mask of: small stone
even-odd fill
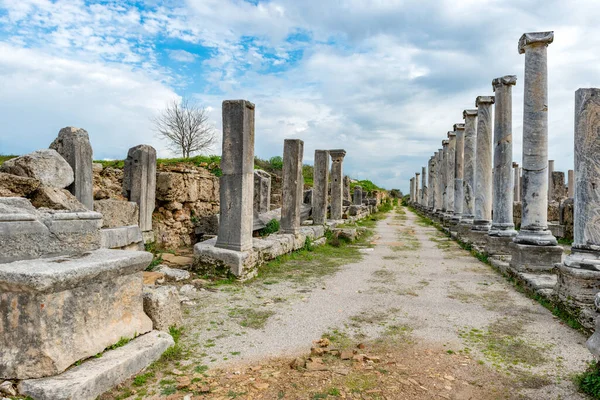
[[[331,345],[331,344],[330,340],[326,338],[323,338],[319,340],[318,339],[317,344],[321,347],[327,347]]]
[[[12,396],[16,396],[17,392],[15,388],[13,383],[10,381],[5,381],[0,384],[0,393],[6,394]]]
[[[183,270],[181,269],[171,268],[161,263],[156,269],[157,272],[163,273],[167,281],[175,281],[177,282],[189,279],[190,275],[189,271]]]
[[[325,371],[329,369],[326,365],[321,362],[319,362],[312,360],[314,361],[311,361],[307,362],[305,368],[309,371]]]
[[[346,350],[345,350],[340,353],[340,358],[343,360],[348,360],[352,359],[353,355],[354,355],[352,351]]]
[[[453,381],[456,379],[452,376],[448,375],[444,375],[444,379],[448,380],[449,381]]]
[[[366,346],[362,343],[361,343],[357,345],[357,348],[360,349],[364,349],[365,347]]]
[[[323,348],[319,347],[312,347],[311,350],[311,355],[321,356],[325,353],[324,352]]]
[[[164,273],[160,272],[150,271],[144,271],[143,274],[143,281],[144,285],[152,285],[161,284],[165,282],[165,277]]]
[[[37,189],[40,185],[40,181],[34,178],[27,177],[23,177],[6,173],[0,172],[0,197],[26,197]]]
[[[305,368],[306,364],[306,362],[304,358],[299,357],[295,359],[290,363],[290,368],[294,369]]]
[[[268,383],[254,383],[253,386],[255,389],[260,390],[264,390],[268,389],[269,385]]]
[[[376,356],[366,356],[365,358],[370,361],[375,362],[373,363],[377,363],[381,362],[381,358]]]
[[[39,208],[46,208],[56,210],[82,211],[88,211],[82,203],[78,201],[76,197],[67,190],[57,188],[41,186],[31,195],[31,201],[34,207]]]
[[[182,389],[187,387],[191,385],[191,379],[187,376],[183,376],[176,378],[177,383],[177,387],[178,389]]]

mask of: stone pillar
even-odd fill
[[[358,205],[358,206],[362,205],[362,200],[363,196],[362,187],[357,185],[357,186],[354,187],[353,202],[354,205]]]
[[[547,221],[548,201],[548,97],[547,74],[547,45],[553,41],[553,32],[526,33],[519,39],[519,53],[525,53],[523,132],[523,158],[522,163],[523,173],[521,206],[522,210],[521,229],[511,245],[511,269],[519,272],[552,273],[555,264],[560,263],[563,251],[556,239],[548,229]],[[539,289],[553,289],[550,283],[545,287]]]
[[[302,172],[303,150],[304,144],[302,140],[296,139],[284,139],[283,164],[283,181],[281,219],[281,233],[287,233],[296,234],[300,228],[301,220],[301,205],[303,201],[303,192],[304,184]]]
[[[465,124],[454,124],[454,131],[456,134],[455,146],[454,177],[454,195],[452,224],[454,225],[459,223],[463,212],[463,196],[464,158],[464,146]]]
[[[255,105],[245,100],[227,100],[222,103],[223,132],[220,187],[220,208],[219,229],[216,247],[238,251],[247,251],[252,249],[253,216],[253,182],[254,160],[254,141],[255,127],[254,121]]]
[[[494,96],[478,96],[475,103],[478,109],[475,167],[475,193],[474,216],[472,231],[484,232],[487,233],[491,227],[492,211],[492,125],[492,105],[495,100]]]
[[[512,165],[513,167],[514,177],[513,182],[514,180],[514,186],[513,201],[516,202],[520,202],[520,173],[519,164],[515,162],[514,161]]]
[[[431,156],[428,162],[428,182],[427,199],[427,203],[426,205],[429,211],[432,212],[434,208],[434,200],[436,188],[435,187],[435,155]]]
[[[568,198],[573,198],[574,196],[574,171],[572,170],[568,170]]]
[[[583,325],[589,328],[593,326],[594,318],[597,322],[596,326],[595,341],[589,340],[588,348],[593,341],[599,347],[600,323],[594,307],[594,298],[600,290],[600,217],[598,213],[600,206],[600,135],[600,88],[590,88],[577,90],[575,94],[575,106],[574,159],[575,163],[574,206],[574,237],[571,254],[566,257],[563,265],[558,268],[558,283],[557,290],[560,300],[578,315]],[[594,353],[598,356],[598,347]]]
[[[74,173],[74,182],[67,188],[88,210],[93,210],[93,176],[92,167],[93,153],[88,133],[83,129],[72,127],[67,127],[60,130],[58,136],[52,143],[49,148],[57,151],[69,164],[72,168]]]
[[[438,149],[438,152],[436,152],[435,165],[435,173],[434,177],[435,187],[434,207],[434,211],[437,215],[442,210],[443,200],[443,190],[442,173],[443,167],[442,161],[443,153],[443,149]]]
[[[509,253],[508,245],[517,233],[514,228],[513,215],[512,158],[512,88],[516,83],[516,76],[509,75],[504,77],[493,79],[492,84],[495,94],[494,133],[493,182],[492,211],[493,218],[492,225],[489,231],[488,243],[485,251],[492,255]]]
[[[448,146],[446,166],[447,167],[446,178],[446,191],[447,201],[446,214],[446,218],[451,218],[454,213],[454,195],[455,173],[455,163],[456,141],[456,132],[450,131],[448,134]]]
[[[410,203],[412,203],[414,202],[414,178],[410,178],[410,199],[409,197]]]
[[[554,197],[553,175],[554,169],[554,160],[548,160],[548,200],[549,202],[553,201]]]
[[[515,239],[515,243],[538,246],[547,246],[556,245],[557,241],[547,228],[548,186],[548,160],[547,156],[548,148],[548,98],[547,75],[547,45],[553,42],[554,32],[525,33],[520,39],[518,48],[520,54],[525,54],[524,110],[523,131],[523,155],[522,216],[521,229]]]
[[[344,184],[344,196],[343,200],[348,202],[349,203],[350,203],[352,199],[350,195],[350,179],[348,176],[344,176],[343,182]]]
[[[416,172],[418,173],[415,173],[415,203],[417,206],[420,205],[421,190],[420,185],[420,173]]]
[[[313,180],[312,216],[314,225],[321,225],[325,223],[327,219],[328,199],[329,175],[329,151],[325,150],[315,150]]]
[[[560,171],[554,171],[552,174],[552,196],[549,201],[560,202],[567,198],[567,192],[565,182],[565,176],[564,172]]]
[[[465,122],[464,155],[463,191],[463,211],[461,221],[461,225],[467,225],[469,230],[474,221],[475,179],[476,145],[477,145],[477,127],[478,109],[464,110],[463,115]]]
[[[329,151],[332,160],[331,173],[331,219],[336,220],[341,220],[343,213],[343,160],[347,151],[340,149]]]
[[[126,198],[130,201],[137,203],[139,207],[139,226],[144,235],[144,241],[153,241],[152,228],[152,215],[155,207],[156,185],[156,152],[154,148],[148,145],[139,145],[129,149],[127,157],[124,163],[123,180],[123,191]]]
[[[270,211],[271,178],[271,176],[268,172],[261,170],[254,170],[254,198],[253,202],[254,208],[254,213],[259,214],[264,213]]]
[[[441,163],[442,167],[441,172],[441,180],[440,185],[442,197],[442,214],[446,215],[448,208],[448,182],[449,176],[448,171],[449,165],[448,158],[449,160],[448,152],[449,140],[442,140],[442,152]],[[439,216],[442,217],[442,215]]]
[[[421,186],[421,199],[420,203],[422,207],[427,207],[427,201],[428,203],[427,196],[427,183],[428,185],[427,176],[427,171],[426,167],[422,167],[421,175],[422,179]]]

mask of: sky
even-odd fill
[[[514,161],[521,163],[524,55],[518,55],[517,44],[521,33],[554,30],[555,39],[548,49],[549,91],[549,158],[555,160],[555,171],[573,169],[573,133],[574,93],[580,87],[600,87],[600,3],[596,0],[169,0],[110,1],[56,0],[0,0],[0,154],[22,154],[48,147],[63,126],[75,126],[88,130],[96,159],[123,159],[130,147],[143,143],[155,146],[160,157],[174,156],[153,131],[152,118],[172,100],[187,97],[206,108],[219,137],[209,154],[221,154],[221,102],[227,99],[246,99],[256,104],[255,155],[263,159],[282,154],[284,138],[304,140],[304,162],[312,165],[315,149],[345,148],[344,172],[355,179],[369,179],[386,189],[399,188],[407,194],[410,179],[439,147],[454,123],[463,122],[462,110],[474,108],[477,95],[493,95],[491,79],[505,75],[518,75],[513,92],[513,127]]]

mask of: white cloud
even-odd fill
[[[188,63],[193,62],[195,61],[197,57],[196,55],[191,53],[184,50],[168,50],[168,51],[170,58],[176,61],[181,62]]]

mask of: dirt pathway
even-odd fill
[[[584,369],[591,357],[584,345],[585,337],[565,325],[539,304],[516,291],[514,287],[490,267],[482,263],[406,209],[399,208],[378,222],[372,244],[355,251],[356,262],[346,264],[333,274],[316,278],[305,278],[283,274],[242,285],[222,286],[218,292],[201,292],[185,310],[185,330],[180,343],[187,351],[185,359],[177,362],[175,372],[150,389],[144,389],[142,398],[165,398],[158,396],[170,394],[172,399],[182,399],[177,387],[201,398],[345,398],[426,399],[430,398],[467,399],[523,398],[530,399],[586,399],[576,391],[569,377]],[[328,336],[337,349],[349,348],[366,342],[368,351],[387,362],[385,368],[373,368],[372,363],[345,361],[326,357],[323,371],[298,372],[289,368],[289,360],[310,353],[313,340]],[[195,378],[196,386],[179,385],[182,374]],[[307,262],[307,268],[331,268],[316,260]],[[350,373],[332,373],[335,368],[349,368]],[[356,381],[371,383],[356,387]]]

